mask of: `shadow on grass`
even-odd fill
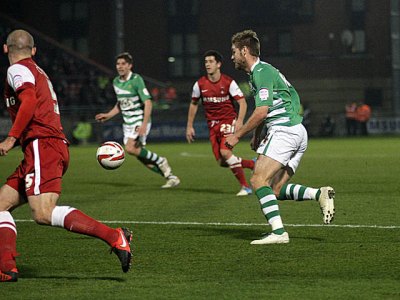
[[[220,190],[216,189],[208,188],[188,188],[176,187],[178,188],[170,189],[179,193],[181,192],[186,193],[203,193],[217,195],[232,195],[232,192],[224,192]]]
[[[109,181],[103,180],[105,181],[94,180],[92,181],[88,180],[79,182],[79,185],[94,186],[94,185],[101,186],[106,186],[119,188],[132,187],[134,186],[135,192],[145,191],[143,192],[152,191],[172,191],[176,193],[196,193],[228,195],[232,195],[234,192],[224,192],[218,189],[206,188],[185,188],[180,186],[173,188],[165,189],[161,189],[160,186],[165,183],[161,178],[160,183],[156,187],[156,189],[154,185],[138,185],[132,182],[117,182]]]
[[[62,280],[75,281],[89,280],[117,282],[125,282],[128,280],[119,277],[101,276],[76,276],[70,275],[72,276],[65,275],[67,276],[57,275],[39,275],[29,272],[25,272],[21,273],[20,271],[19,280],[38,279]]]
[[[93,187],[93,185],[109,186],[116,187],[129,187],[133,185],[133,183],[126,182],[122,182],[104,181],[97,180],[95,181],[81,181],[80,180],[79,185],[89,185]],[[145,190],[144,188],[143,190]],[[136,187],[135,188],[136,190]]]
[[[255,239],[259,239],[269,232],[267,228],[261,228],[261,230],[256,228],[250,228],[228,227],[223,228],[219,226],[218,227],[214,226],[209,226],[205,227],[188,227],[184,230],[197,231],[201,231],[207,233],[208,236],[214,235],[223,236],[228,236],[232,237],[236,239],[245,240],[251,241]],[[321,242],[326,240],[326,239],[319,237],[299,236],[301,235],[290,234],[290,229],[288,230],[291,240],[299,240],[314,241]]]

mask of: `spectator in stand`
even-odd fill
[[[159,102],[160,98],[160,89],[156,86],[152,88],[150,93],[151,93],[152,98],[154,102]]]
[[[365,103],[362,100],[357,107],[356,112],[356,119],[358,123],[359,130],[359,134],[364,136],[368,136],[367,123],[371,116],[371,110],[370,106]]]
[[[347,134],[348,136],[352,136],[356,135],[357,131],[357,123],[356,116],[357,104],[356,102],[352,102],[352,103],[346,105],[345,108],[346,126]]]
[[[335,132],[335,122],[334,118],[330,115],[327,115],[321,124],[320,133],[321,136],[333,136]]]
[[[165,93],[164,97],[167,103],[171,105],[177,98],[177,92],[175,87],[169,82],[167,85],[166,90],[165,88]]]

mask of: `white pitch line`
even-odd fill
[[[190,222],[168,221],[135,221],[113,220],[103,220],[102,223],[121,224],[138,224],[161,225],[186,225],[209,226],[267,226],[267,223],[232,223],[210,222]],[[323,227],[327,228],[331,227],[338,228],[362,228],[385,229],[400,229],[400,226],[396,225],[371,225],[349,224],[342,224],[344,225],[336,224],[325,225],[323,224],[284,224],[285,226],[292,227]],[[17,219],[16,222],[33,222],[33,220],[21,219]]]
[[[182,152],[181,151],[180,156],[187,157],[194,157],[192,158],[201,157],[211,157],[211,155],[201,154],[197,154],[186,152]]]

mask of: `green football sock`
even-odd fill
[[[298,201],[309,200],[314,200],[318,199],[320,193],[319,189],[317,189],[297,184],[285,184],[281,189],[278,198],[278,200],[294,200]]]
[[[281,217],[280,218],[280,213],[279,209],[278,202],[271,187],[265,186],[256,190],[256,195],[258,198],[264,215],[272,228],[272,232],[276,234],[282,234],[285,232]]]

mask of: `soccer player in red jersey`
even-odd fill
[[[24,155],[24,159],[13,173],[8,177],[6,182],[0,189],[0,282],[11,281],[17,281],[18,275],[15,258],[17,254],[16,249],[16,240],[17,234],[16,225],[10,212],[22,204],[29,203],[34,221],[38,224],[64,228],[72,232],[95,237],[104,241],[112,247],[112,251],[118,256],[124,273],[129,270],[131,261],[131,252],[130,248],[131,232],[124,228],[113,229],[95,220],[73,207],[56,205],[60,195],[62,177],[68,168],[69,160],[68,142],[65,137],[61,123],[56,94],[47,75],[32,59],[36,52],[33,37],[25,30],[15,30],[9,34],[3,48],[8,57],[10,64],[5,85],[5,99],[7,108],[13,124],[6,139],[0,143],[0,156],[5,156],[17,144],[21,145]]]
[[[242,92],[234,80],[220,71],[222,63],[222,56],[218,51],[210,50],[204,54],[204,62],[207,75],[203,76],[194,84],[192,94],[192,100],[189,108],[186,135],[188,143],[194,142],[195,132],[193,124],[198,108],[199,101],[202,100],[209,130],[209,137],[214,155],[219,164],[224,167],[228,166],[241,185],[241,189],[236,196],[245,196],[250,195],[252,191],[245,177],[243,168],[254,169],[254,160],[246,160],[236,156],[232,152],[225,144],[225,136],[232,133],[243,125],[243,121],[246,114],[247,104]],[[237,114],[234,103],[235,101],[239,106],[239,111]]]

